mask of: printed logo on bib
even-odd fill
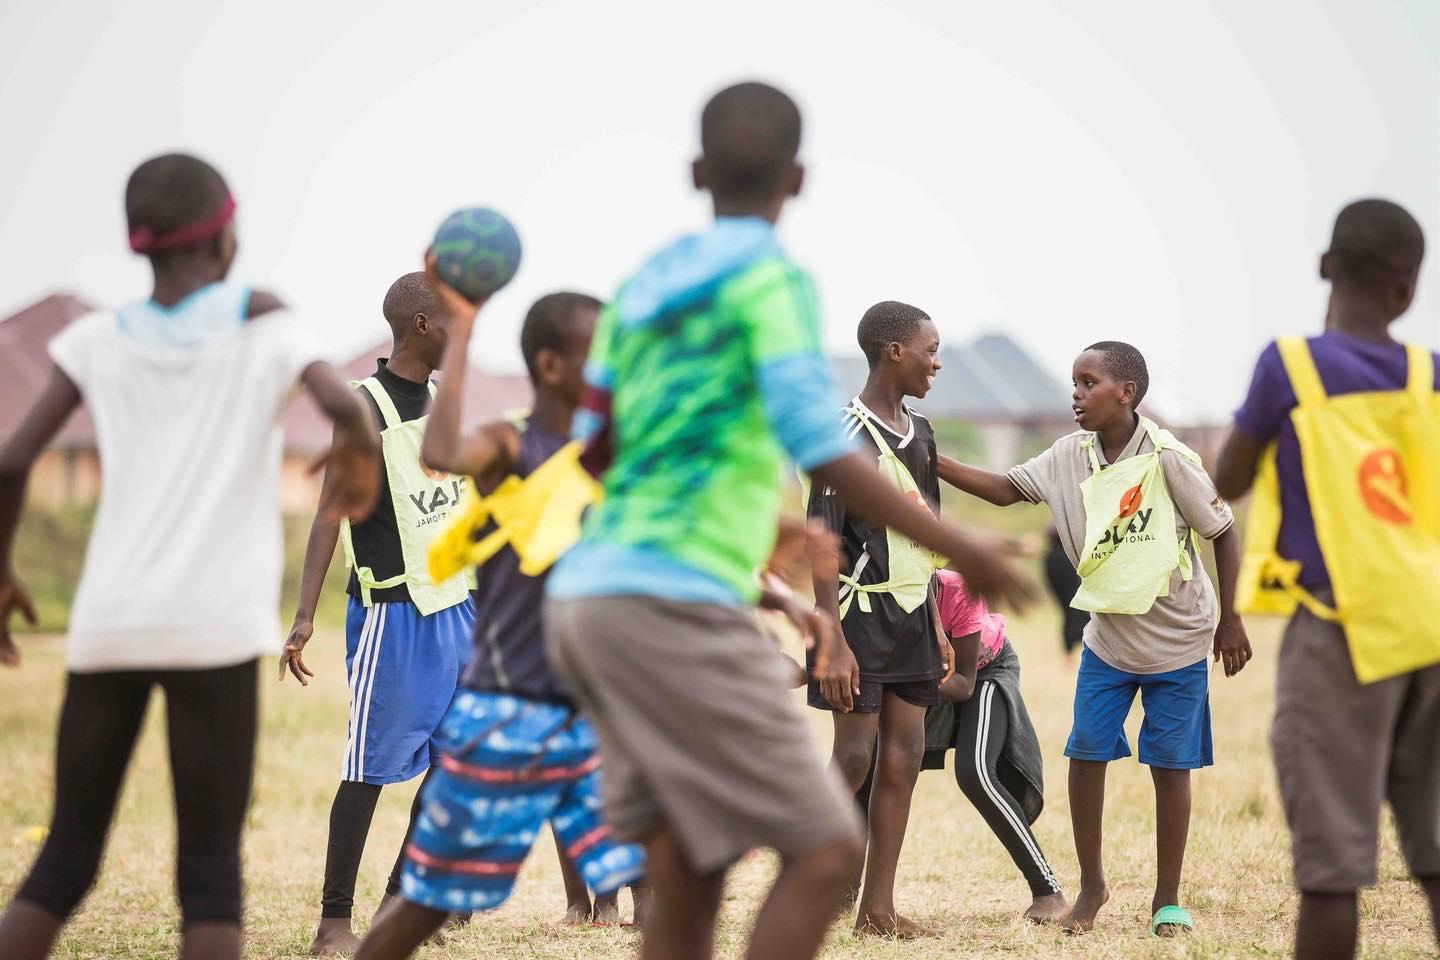
[[[417,527],[436,523],[444,519],[449,511],[448,507],[452,507],[459,502],[464,478],[454,477],[447,483],[437,485],[432,489],[408,493],[409,500],[422,515],[414,522]]]
[[[1122,494],[1118,506],[1117,522],[1102,535],[1091,557],[1100,559],[1112,552],[1123,543],[1137,543],[1156,540],[1154,533],[1147,532],[1153,513],[1153,508],[1143,509],[1143,492],[1140,484],[1128,489]]]
[[[1372,451],[1361,463],[1358,472],[1358,481],[1363,502],[1368,511],[1379,519],[1391,523],[1405,525],[1413,522],[1408,495],[1408,487],[1403,465],[1397,452],[1389,447]]]

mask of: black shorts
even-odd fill
[[[906,702],[922,708],[933,706],[940,702],[938,678],[929,680],[893,682],[861,679],[860,693],[854,700],[852,712],[866,714],[879,713],[884,693],[887,689]],[[825,698],[818,683],[812,679],[807,687],[807,702],[810,707],[830,711],[836,710]]]

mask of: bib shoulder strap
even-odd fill
[[[1407,344],[1408,370],[1407,388],[1410,392],[1427,401],[1434,392],[1434,361],[1430,352],[1425,348],[1412,344]]]
[[[1198,465],[1202,463],[1202,457],[1178,439],[1168,430],[1161,428],[1152,421],[1142,416],[1141,422],[1156,452],[1167,450],[1180,455]]]
[[[1096,434],[1090,434],[1089,436],[1081,440],[1081,445],[1087,454],[1090,462],[1092,475],[1101,473],[1102,468],[1095,447],[1097,436]]]
[[[1275,342],[1300,407],[1314,406],[1324,402],[1327,396],[1315,365],[1307,341],[1301,337],[1283,337]]]
[[[396,427],[402,422],[398,411],[388,394],[376,378],[372,376],[360,382],[359,387],[369,393],[380,411],[385,428],[390,429]]]
[[[892,453],[890,446],[866,413],[852,402],[846,408],[846,413],[853,417],[863,425],[878,448],[879,454],[883,457],[888,453]]]

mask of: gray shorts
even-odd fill
[[[837,776],[826,768],[801,712],[789,693],[790,674],[773,641],[761,633],[752,610],[639,596],[610,596],[546,602],[544,614],[549,660],[593,721],[600,738],[606,817],[621,840],[638,843],[663,824],[673,831],[696,871],[703,874],[727,868],[752,848],[770,847],[785,855],[797,855],[838,839],[860,840],[859,823],[854,803]]]
[[[1346,893],[1376,883],[1381,803],[1388,800],[1393,810],[1402,849],[1412,874],[1420,878],[1440,878],[1440,665],[1364,686],[1356,680],[1342,628],[1300,609],[1286,629],[1278,663],[1276,716],[1270,737],[1281,793],[1292,837],[1295,881],[1301,892]]]

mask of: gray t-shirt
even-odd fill
[[[1092,614],[1084,634],[1085,644],[1107,664],[1124,671],[1143,674],[1161,673],[1188,666],[1210,656],[1218,613],[1217,596],[1189,538],[1191,528],[1211,541],[1233,526],[1233,515],[1203,468],[1168,449],[1159,455],[1166,488],[1176,508],[1177,537],[1192,554],[1194,576],[1184,583],[1178,568],[1172,575],[1168,596],[1158,598],[1149,612],[1140,615]],[[1048,505],[1065,552],[1073,566],[1084,549],[1086,519],[1080,484],[1091,475],[1091,464],[1081,442],[1091,434],[1081,430],[1064,437],[1038,456],[1008,472],[1007,476],[1028,501]],[[1155,449],[1139,425],[1117,461]],[[1094,447],[1104,469],[1107,464],[1098,437]]]

